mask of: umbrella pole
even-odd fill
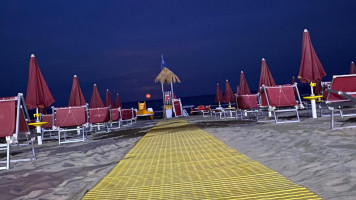
[[[171,82],[171,86],[172,98],[171,99],[175,98],[174,97],[173,85],[173,81]]]
[[[163,118],[165,118],[165,97],[163,83],[161,83],[162,92],[163,100],[162,98],[163,102],[163,109],[162,107],[163,113]]]
[[[312,117],[315,118],[317,118],[316,107],[316,102],[314,98],[313,100],[311,100],[312,113]],[[312,82],[310,83],[311,91],[311,96],[315,96],[313,89],[313,87],[317,84]]]

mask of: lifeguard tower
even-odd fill
[[[162,60],[161,71],[158,75],[155,80],[155,83],[159,82],[161,83],[163,99],[163,117],[166,118],[170,118],[174,115],[176,117],[182,116],[183,111],[180,99],[177,99],[174,94],[173,87],[173,83],[179,83],[181,82],[179,78],[170,70],[166,67],[163,58],[163,54],[162,56]],[[166,84],[170,85],[170,91],[164,89],[164,84]]]

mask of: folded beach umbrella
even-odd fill
[[[308,30],[304,28],[302,47],[302,54],[300,67],[298,77],[301,83],[317,83],[321,81],[321,80],[326,74],[320,61],[318,58],[316,53],[311,42],[310,36]],[[311,100],[312,110],[312,114],[313,118],[317,118],[316,111],[316,105],[315,100]],[[310,84],[311,88],[311,96],[314,96],[314,93],[313,84]]]
[[[228,80],[226,80],[225,92],[224,97],[224,102],[228,103],[235,102],[235,97],[234,95],[231,87]]]
[[[263,57],[262,59],[261,70],[259,86],[258,92],[259,91],[262,85],[269,86],[274,86],[276,85],[274,80],[268,67],[265,59]]]
[[[248,85],[243,71],[241,71],[240,76],[240,81],[239,86],[237,90],[237,94],[240,95],[246,95],[251,94],[250,90]]]
[[[107,88],[106,95],[106,101],[105,106],[111,106],[111,108],[114,108],[114,104],[111,97],[109,90]]]
[[[68,106],[79,106],[86,105],[86,102],[84,96],[80,87],[78,78],[75,74],[73,78],[72,88],[69,100]]]
[[[220,104],[220,102],[223,102],[224,100],[223,94],[221,89],[219,83],[217,83],[217,87],[216,91],[215,102],[219,103],[219,107],[221,107]]]
[[[105,107],[103,102],[98,91],[97,85],[95,84],[94,84],[92,96],[91,101],[89,107],[90,108],[96,108]]]
[[[356,74],[356,68],[354,62],[351,62],[350,69],[350,74]]]
[[[42,74],[40,70],[34,54],[32,54],[30,59],[29,70],[29,74],[27,90],[26,97],[26,105],[28,109],[35,109],[36,107],[36,112],[37,114],[39,108],[44,111],[46,107],[50,106],[55,101],[52,95]]]
[[[302,83],[314,83],[321,80],[326,74],[320,61],[312,45],[309,33],[307,29],[305,29],[303,35],[302,50],[302,54],[300,67],[299,71],[298,78],[301,82]]]
[[[122,108],[122,104],[118,93],[116,95],[115,108]]]

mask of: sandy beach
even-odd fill
[[[330,130],[330,117],[312,119],[306,114],[301,116],[301,123],[282,124],[266,123],[257,123],[253,121],[238,121],[234,119],[220,119],[216,117],[191,116],[184,119],[206,131],[238,151],[276,171],[298,184],[306,187],[325,199],[356,199],[356,144],[355,129],[345,129],[334,131]],[[45,141],[43,145],[37,147],[37,161],[14,163],[9,171],[0,171],[0,192],[3,199],[81,199],[85,193],[97,184],[125,155],[158,120],[140,120],[132,126],[126,126],[110,133],[96,133],[89,136],[88,140],[84,143],[64,144],[59,147],[56,141]],[[29,153],[22,148],[15,157]]]

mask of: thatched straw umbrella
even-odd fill
[[[164,91],[163,84],[166,83],[171,85],[171,89],[172,95],[174,94],[173,91],[173,83],[179,83],[181,82],[177,75],[176,75],[170,70],[166,67],[164,67],[158,75],[155,80],[155,83],[160,82],[162,87],[163,99],[163,103],[164,101]]]

